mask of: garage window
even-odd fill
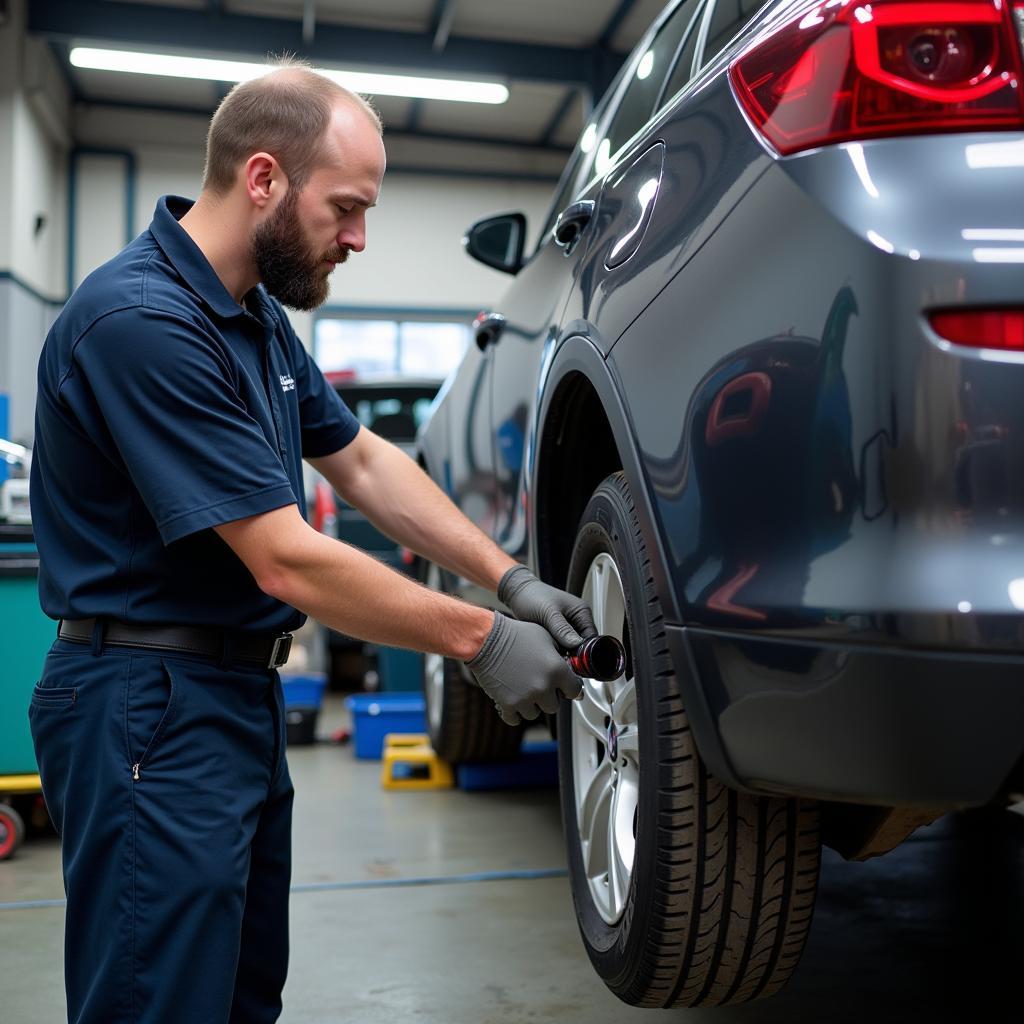
[[[324,372],[354,370],[360,377],[378,375],[443,378],[459,363],[469,341],[471,313],[466,313],[464,319],[431,317],[423,314],[408,318],[401,316],[322,316],[317,319],[314,330],[314,358]]]

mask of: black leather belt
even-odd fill
[[[256,663],[270,669],[278,668],[288,660],[292,641],[292,634],[245,633],[195,627],[175,626],[134,625],[112,620],[104,620],[103,643],[123,647],[164,650],[171,652],[196,654],[218,659],[224,656],[226,638],[232,660]],[[58,626],[58,638],[65,640],[87,644],[92,642],[95,619],[61,620]]]

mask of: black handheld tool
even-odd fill
[[[574,673],[578,676],[607,682],[617,679],[623,674],[626,662],[625,651],[620,641],[612,635],[598,635],[587,639],[565,658]]]

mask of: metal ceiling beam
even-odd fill
[[[593,53],[584,49],[455,37],[449,38],[443,53],[436,53],[428,35],[331,24],[319,24],[313,45],[303,46],[301,21],[197,9],[175,8],[139,3],[109,3],[102,0],[50,0],[29,5],[29,32],[53,40],[89,39],[115,44],[230,53],[253,59],[273,52],[292,51],[319,63],[401,67],[439,73],[497,75],[513,79],[586,84],[590,81]],[[620,65],[622,58],[609,53],[601,56]]]
[[[424,101],[420,98],[413,98],[410,103],[406,125],[404,130],[408,132],[418,131]]]
[[[435,8],[431,23],[432,47],[433,51],[438,53],[444,50],[448,42],[455,16],[457,0],[436,0]]]
[[[636,4],[636,0],[620,0],[619,5],[613,13],[599,37],[597,45],[602,48],[610,48],[611,42],[614,36]]]
[[[571,149],[561,146],[541,144],[522,139],[502,137],[493,137],[464,133],[442,132],[418,129],[412,131],[397,128],[385,130],[385,140],[394,137],[407,137],[461,144],[508,147],[531,151],[535,150],[540,152],[567,157],[571,153]]]
[[[390,138],[413,138],[435,141],[473,145],[508,147],[560,156],[568,156],[572,150],[566,147],[553,145],[544,145],[522,139],[425,130],[395,127],[385,129],[385,141]],[[96,98],[79,95],[75,101],[86,106],[145,112],[210,117],[214,112],[215,106],[197,106],[153,103],[141,101],[127,101]]]
[[[567,89],[566,94],[549,121],[538,141],[539,145],[546,147],[552,145],[553,139],[576,99],[578,89]]]
[[[302,27],[302,37],[304,45],[308,46],[312,44],[315,38],[316,26],[316,21],[315,0],[304,0],[303,6]]]
[[[72,72],[67,48],[57,42],[49,41],[48,45],[60,73],[67,87],[72,102],[78,102],[81,98],[80,90]]]

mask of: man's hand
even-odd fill
[[[543,583],[525,566],[517,565],[505,573],[498,585],[497,594],[500,600],[511,609],[518,620],[539,624],[545,627],[562,649],[572,651],[587,638],[597,634],[591,609],[583,599]]]
[[[495,702],[503,721],[514,726],[524,719],[533,720],[541,713],[553,714],[557,712],[559,697],[574,699],[582,692],[582,681],[572,673],[547,630],[540,625],[513,620],[500,613],[495,613],[494,625],[480,651],[467,665],[479,685]]]

